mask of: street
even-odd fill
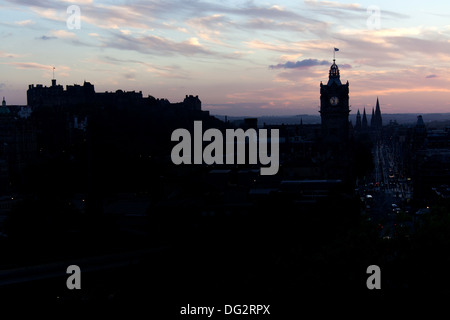
[[[398,143],[393,142],[392,137],[376,141],[373,151],[373,157],[375,169],[372,175],[365,184],[360,184],[358,188],[364,202],[365,211],[371,221],[377,225],[380,231],[380,237],[387,238],[391,238],[399,235],[399,230],[403,234],[407,233],[412,230],[412,222],[408,219],[410,212],[409,204],[412,194],[411,182],[409,178],[403,175],[403,169],[401,165]]]

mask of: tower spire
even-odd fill
[[[55,87],[56,85],[56,81],[54,73],[55,73],[55,67],[53,67],[53,76],[52,83],[52,87]]]
[[[334,83],[335,83],[339,86],[343,84],[341,83],[340,78],[340,74],[339,69],[335,62],[335,60],[333,60],[333,63],[330,68],[329,73],[329,80],[327,84],[329,86],[330,86]]]
[[[368,123],[366,113],[365,107],[364,106],[362,121],[362,130],[365,131],[368,129]]]
[[[375,111],[375,127],[376,125],[377,129],[381,129],[382,127],[382,120],[381,111],[379,103],[379,100],[377,96],[377,99]]]
[[[360,131],[361,129],[362,124],[361,121],[361,116],[359,108],[357,111],[356,120],[355,126],[355,130]]]

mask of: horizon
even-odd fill
[[[215,114],[233,116],[284,116],[302,114],[316,115],[319,109],[319,84],[327,81],[334,50],[343,82],[350,82],[350,104],[353,111],[373,108],[378,96],[383,114],[411,113],[443,113],[449,110],[450,79],[446,71],[450,49],[450,29],[445,12],[450,12],[450,4],[442,2],[424,3],[414,0],[407,6],[387,1],[378,1],[376,7],[369,1],[350,2],[346,1],[335,2],[306,0],[300,3],[282,1],[265,3],[230,1],[220,4],[207,1],[194,1],[187,3],[178,0],[142,2],[137,1],[115,4],[105,1],[81,0],[50,1],[4,0],[0,2],[3,14],[1,36],[4,45],[0,53],[0,72],[9,77],[0,81],[0,95],[5,97],[8,104],[26,105],[26,90],[29,84],[49,85],[53,76],[60,83],[70,84],[79,83],[83,79],[94,84],[97,92],[121,90],[129,91],[133,90],[174,102],[181,101],[186,94],[199,95],[203,109]],[[75,4],[80,9],[79,28],[70,28],[72,13],[66,9]]]
[[[271,115],[254,117],[250,116],[230,116],[215,114],[210,114],[224,122],[226,117],[229,121],[241,121],[246,118],[256,118],[262,122],[257,125],[262,126],[263,123],[270,125],[278,125],[282,124],[289,125],[294,125],[299,124],[300,118],[304,125],[321,125],[321,119],[320,115],[303,114],[293,115]],[[441,126],[446,123],[450,122],[450,112],[446,113],[402,113],[382,114],[383,122],[383,126],[388,125],[390,121],[394,121],[401,125],[413,126],[416,125],[418,116],[422,116],[425,124],[435,126],[433,125]],[[349,116],[349,120],[354,124],[356,120],[356,114],[352,112]],[[368,114],[368,120],[370,121],[372,115]]]
[[[299,117],[303,116],[316,117],[320,120],[319,109],[314,113],[292,113],[266,114],[254,115],[246,114],[234,115],[230,115],[226,113],[219,113],[221,112],[212,113],[215,109],[208,109],[202,106],[202,110],[205,110],[210,112],[212,116],[226,117],[233,118],[242,118],[279,117]],[[382,112],[383,116],[410,115],[449,115],[450,117],[450,112],[404,112],[386,113]],[[349,115],[350,119],[356,117],[356,113],[358,110],[362,112],[364,108],[365,108],[368,115],[370,118],[370,106],[366,107],[363,107],[363,109],[351,109]],[[141,92],[136,90],[124,90],[119,88],[115,90],[106,90],[103,92],[116,92],[121,90],[131,92]],[[71,84],[64,84],[56,83],[57,85],[61,85],[66,91],[66,86],[76,86],[81,85],[77,83]],[[22,104],[12,104],[7,101],[7,105],[13,105],[26,106],[26,103]],[[40,85],[47,87],[51,87],[41,83],[36,84],[28,84],[33,86]],[[160,99],[168,99],[165,97],[154,97]],[[180,101],[172,101],[168,100],[172,103],[182,102]],[[146,99],[146,97],[142,92],[142,97]],[[441,121],[446,121],[449,119],[444,119]],[[96,91],[97,93],[101,93],[100,91]],[[90,82],[85,80],[85,82],[90,83]],[[96,85],[91,83],[94,87]],[[351,104],[349,108],[352,108]],[[374,105],[372,108],[375,109]],[[198,98],[201,100],[201,97]],[[147,96],[151,96],[150,94]]]
[[[231,115],[224,113],[217,112],[213,114],[214,109],[206,109],[203,105],[201,110],[205,110],[210,112],[212,116],[226,117],[233,118],[276,117],[298,117],[305,116],[316,117],[320,120],[319,109],[314,113],[289,113],[269,114],[253,115],[249,114]],[[450,112],[399,112],[389,113],[381,112],[384,116],[407,115],[449,115],[450,117]],[[348,117],[355,117],[357,110],[361,111],[364,109],[351,109]],[[62,85],[65,91],[67,86],[76,86],[81,84],[76,83],[72,84],[67,84],[55,83],[58,85]],[[15,104],[9,103],[5,98],[7,105],[27,106],[27,103],[19,104]],[[117,88],[116,90],[106,90],[103,92],[114,92],[119,91],[124,89]],[[364,107],[369,117],[370,117],[370,106]],[[45,87],[51,87],[44,84],[39,83],[35,84],[28,84],[34,86],[38,85],[42,85]],[[125,90],[123,91],[136,92],[140,91],[134,90]],[[160,99],[168,99],[165,97],[154,97]],[[172,103],[182,102],[180,101],[172,101],[168,100]],[[446,121],[449,119],[444,119],[441,121]],[[95,87],[95,84],[91,83],[91,84]],[[100,91],[96,91],[97,93],[101,93]],[[147,97],[143,94],[143,98]],[[147,95],[151,97],[151,94]],[[89,83],[91,82],[84,80]],[[198,98],[201,100],[201,97]],[[375,108],[374,106],[371,108]]]

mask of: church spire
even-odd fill
[[[9,109],[6,105],[6,102],[5,97],[3,97],[2,104],[0,108],[0,115],[6,115],[10,114],[10,110]]]
[[[360,131],[362,126],[361,119],[361,117],[360,110],[358,109],[356,117],[356,121],[355,128],[356,131]]]
[[[380,107],[379,102],[378,96],[377,98],[375,114],[375,124],[378,129],[382,128],[382,119]]]
[[[365,131],[368,129],[368,123],[366,113],[365,107],[363,111],[362,126],[362,130]]]

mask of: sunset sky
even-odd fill
[[[86,80],[95,85],[96,91],[134,90],[175,102],[182,101],[186,94],[199,95],[204,109],[216,114],[235,116],[318,114],[320,80],[326,82],[333,57],[333,48],[337,46],[336,61],[340,68],[341,80],[350,82],[350,101],[352,113],[364,107],[371,109],[379,96],[382,113],[433,112],[450,112],[450,1],[314,1],[248,1],[166,0],[162,1],[32,0],[0,1],[0,95],[5,97],[8,104],[26,104],[26,91],[29,84],[51,85],[53,65],[57,82],[62,85],[81,84]],[[67,23],[69,5],[77,5],[80,9],[80,29],[69,29]],[[377,7],[381,18],[376,20]]]

